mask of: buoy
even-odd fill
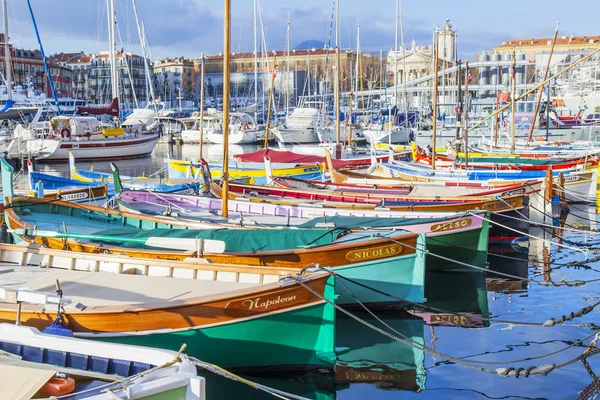
[[[53,377],[47,382],[40,389],[36,394],[35,397],[56,397],[65,395],[73,392],[75,388],[75,380],[65,375],[63,377]]]

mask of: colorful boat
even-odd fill
[[[69,398],[103,400],[122,398],[141,399],[206,400],[204,377],[197,375],[196,366],[188,359],[177,352],[137,346],[107,343],[43,333],[34,328],[2,323],[0,327],[0,370],[4,379],[12,384],[0,387],[0,397],[5,399],[54,398]]]
[[[249,178],[249,183],[260,184],[267,184],[267,174],[264,168],[264,163],[260,163],[248,166],[246,163],[232,163],[229,167],[229,179]],[[311,163],[313,164],[301,164],[279,168],[275,167],[272,172],[272,176],[292,176],[307,179],[322,179],[325,171],[325,165]],[[203,172],[202,162],[178,160],[168,159],[168,173],[169,179],[182,179],[202,176]],[[209,164],[212,178],[217,179],[222,176],[222,171],[220,165],[216,164]]]
[[[290,278],[268,283],[260,283],[261,273],[237,267],[237,280],[231,278],[230,273],[221,272],[222,278],[200,275],[194,279],[76,271],[51,268],[43,271],[39,268],[11,266],[11,273],[28,272],[27,282],[19,282],[19,287],[26,291],[45,291],[53,287],[58,279],[65,297],[71,301],[61,313],[61,324],[77,337],[110,342],[177,350],[185,342],[187,354],[225,368],[278,370],[284,368],[332,368],[335,361],[335,314],[333,305],[335,288],[334,278],[323,272],[308,275],[298,276],[298,280],[311,289],[314,293]],[[45,305],[23,305],[20,314],[20,324],[40,329],[49,328],[57,319],[56,308]],[[17,304],[0,305],[0,322],[16,321],[18,310]],[[74,253],[73,257],[81,262],[88,257],[95,262],[111,262],[100,256]]]
[[[287,217],[281,214],[282,209],[275,205],[264,205],[258,208],[259,216],[240,212],[233,214],[240,219],[233,220],[218,218],[221,204],[220,199],[212,199],[203,197],[182,195],[158,194],[144,191],[118,190],[117,204],[120,210],[136,214],[171,215],[176,209],[177,218],[172,224],[183,224],[189,228],[217,229],[224,227],[254,231],[258,229],[310,229],[343,227],[357,233],[368,231],[376,231],[379,236],[390,236],[398,229],[426,235],[426,246],[428,250],[427,270],[452,270],[456,269],[469,270],[462,265],[448,262],[452,260],[468,264],[485,264],[488,244],[490,214],[479,211],[468,215],[463,214],[450,218],[375,218],[334,216],[320,218],[291,218],[289,209]],[[453,250],[458,243],[466,250],[457,255]],[[119,182],[118,171],[115,166],[115,181]],[[211,209],[211,203],[218,206]]]
[[[123,185],[128,188],[142,190],[150,190],[165,193],[173,193],[192,194],[202,192],[205,186],[203,178],[197,179],[168,179],[141,177],[134,177],[126,176],[121,178]],[[65,185],[77,185],[78,182],[84,185],[96,185],[105,183],[109,185],[109,191],[114,191],[113,173],[106,173],[93,170],[77,169],[75,162],[75,158],[71,152],[69,156],[70,172],[70,179],[62,178],[56,178],[51,175],[36,173],[30,175],[30,183],[33,179],[45,182],[50,183],[54,186]]]

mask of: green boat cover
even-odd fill
[[[120,236],[140,239],[153,237],[184,238],[198,238],[224,241],[226,245],[226,252],[258,252],[301,248],[306,246],[315,247],[330,244],[347,233],[346,229],[320,229],[306,230],[302,229],[268,230],[237,230],[223,229],[207,230],[185,229],[168,229],[160,228],[148,230],[116,229],[98,231],[93,234],[99,236]],[[106,244],[132,248],[157,248],[134,242],[121,242],[105,241]]]

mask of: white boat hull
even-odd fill
[[[275,128],[270,132],[277,138],[280,143],[285,144],[311,144],[320,142],[318,133],[314,128]]]
[[[68,161],[71,152],[77,160],[89,160],[131,158],[146,156],[151,154],[159,137],[156,133],[153,135],[144,135],[132,138],[116,138],[92,140],[60,141],[60,146],[53,152],[41,155],[38,161],[45,162],[53,162]],[[46,147],[51,148],[53,143],[57,143],[57,140],[39,139],[41,140],[35,140],[42,148]]]
[[[411,130],[393,130],[389,132],[385,130],[380,131],[370,130],[365,130],[363,133],[368,143],[374,142],[376,144],[382,143],[383,144],[391,143],[392,144],[405,144],[411,141]]]

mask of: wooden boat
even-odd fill
[[[384,176],[388,180],[405,182],[409,181],[428,182],[452,182],[469,185],[499,185],[540,182],[546,177],[546,171],[455,171],[432,171],[424,167],[403,163],[393,163],[395,164],[379,165],[372,171],[375,176]],[[567,199],[571,201],[595,201],[598,178],[598,172],[595,168],[593,171],[552,171],[553,185],[560,185],[560,173],[563,172]]]
[[[131,177],[127,176],[122,178],[123,185],[129,188],[143,190],[149,190],[167,193],[177,193],[190,194],[202,192],[204,184],[203,178],[197,179],[191,179],[187,178],[181,179],[168,179],[141,177]],[[75,164],[75,159],[71,153],[69,157],[70,171],[70,181],[63,178],[60,180],[41,174],[34,175],[30,174],[31,179],[43,180],[45,182],[53,182],[54,185],[71,184],[76,184],[80,182],[84,184],[108,184],[110,189],[114,190],[114,185],[112,173],[105,173],[93,170],[88,170],[78,169]]]
[[[323,272],[297,277],[318,295],[312,293],[290,278],[269,283],[260,281],[265,271],[240,267],[214,273],[202,268],[205,264],[196,269],[183,265],[177,270],[188,272],[185,276],[193,279],[181,279],[165,276],[137,276],[127,273],[131,267],[165,271],[165,261],[144,260],[143,266],[135,260],[121,257],[120,264],[126,271],[122,274],[88,272],[51,268],[47,270],[11,265],[1,276],[8,281],[10,273],[27,274],[27,281],[17,283],[22,290],[45,291],[53,287],[58,279],[62,290],[71,303],[65,305],[61,317],[63,326],[72,331],[75,337],[176,350],[185,342],[187,354],[226,368],[278,369],[283,368],[332,368],[335,361],[334,346],[335,313],[332,305],[322,299],[334,302],[335,278]],[[24,264],[40,265],[44,260],[52,265],[71,259],[71,269],[85,268],[89,271],[108,269],[118,260],[109,256],[50,250],[45,249],[48,258],[42,257],[31,248],[19,251],[16,246],[2,245],[4,260],[20,257]],[[48,328],[58,318],[54,309],[46,305],[21,305],[20,323],[38,329]],[[15,321],[17,316],[18,305],[0,305],[0,321]],[[18,281],[18,276],[11,276],[13,282]]]
[[[6,213],[6,222],[18,240],[37,243],[55,249],[68,249],[84,253],[118,254],[136,258],[145,258],[178,261],[187,260],[225,264],[238,264],[259,266],[292,267],[301,270],[308,266],[317,264],[335,268],[337,272],[359,281],[365,281],[381,290],[412,301],[423,301],[424,257],[422,253],[425,247],[424,239],[417,234],[402,232],[390,232],[389,237],[367,233],[351,233],[346,229],[307,229],[299,231],[258,229],[250,231],[239,231],[223,229],[201,230],[187,229],[187,222],[163,217],[149,217],[74,203],[31,198],[13,198],[9,184],[5,189]],[[363,300],[372,303],[391,302],[390,298],[356,285],[356,292],[364,293]],[[10,182],[11,166],[3,161],[3,181]],[[353,301],[350,297],[339,301]]]
[[[58,199],[63,201],[67,201],[81,203],[93,203],[98,205],[104,202],[108,199],[108,190],[106,185],[102,185],[98,186],[93,186],[84,188],[61,190],[60,189],[48,191],[44,189],[44,199]]]
[[[330,216],[313,218],[292,217],[292,211],[288,209],[288,215],[282,206],[268,205],[252,208],[252,203],[243,203],[244,211],[229,213],[235,219],[224,219],[214,215],[219,213],[221,200],[200,197],[164,194],[158,195],[150,192],[136,191],[121,191],[117,201],[119,208],[123,211],[139,214],[147,214],[164,215],[177,209],[177,222],[186,226],[205,229],[231,228],[236,229],[308,229],[344,227],[355,232],[378,231],[383,235],[399,229],[415,233],[426,234],[426,247],[431,253],[465,263],[472,264],[486,258],[489,233],[489,214],[478,212],[468,215],[463,214],[447,218],[383,218]],[[434,256],[427,256],[427,270],[453,270],[461,267]],[[239,209],[235,200],[230,200],[230,210]],[[465,251],[458,254],[454,251],[454,245],[460,245]]]
[[[238,154],[233,157],[236,161],[248,163],[251,162],[259,164],[263,163],[264,158],[268,157],[272,163],[318,164],[323,164],[327,161],[325,155],[320,156],[296,153],[292,151],[285,151],[273,149],[265,149],[250,153]],[[368,167],[373,161],[372,157],[356,157],[358,158],[333,159],[332,161],[335,168],[347,168]],[[388,160],[389,155],[378,155],[374,157],[376,162],[383,162]],[[323,149],[322,154],[325,154]]]
[[[439,201],[435,200],[425,201],[414,200],[407,198],[406,200],[388,201],[383,200],[377,203],[356,203],[336,202],[324,200],[320,202],[312,201],[311,203],[327,208],[332,208],[341,209],[348,208],[370,210],[374,210],[377,208],[384,208],[390,211],[402,211],[407,213],[416,212],[444,213],[453,213],[474,210],[481,210],[499,212],[509,211],[526,208],[526,195],[518,194],[498,199],[490,199],[472,198],[443,200]],[[268,203],[282,205],[298,205],[302,202],[289,198],[272,198],[265,196],[256,195],[249,193],[243,197],[249,201],[260,203]],[[219,186],[213,183],[211,186],[211,191],[216,197],[220,197],[221,191]],[[230,192],[228,197],[234,199],[240,195]]]
[[[61,398],[65,395],[69,398],[103,400],[119,398],[151,399],[160,398],[178,400],[206,400],[204,378],[197,375],[196,366],[177,352],[138,346],[108,343],[42,333],[35,328],[1,323],[0,328],[0,370],[5,381],[10,383],[0,387],[0,397],[6,399],[53,398]],[[24,296],[24,292],[16,292]]]
[[[223,229],[202,230],[190,229],[172,229],[178,221],[173,219],[148,217],[57,201],[50,204],[34,198],[14,198],[6,212],[7,224],[21,241],[41,244],[54,249],[67,249],[80,252],[124,255],[135,258],[145,258],[178,261],[207,261],[220,264],[241,264],[251,266],[269,266],[301,269],[316,264],[332,267],[341,274],[357,280],[366,280],[380,290],[391,290],[401,297],[414,301],[422,301],[424,266],[424,258],[422,254],[425,244],[418,234],[403,232],[390,232],[386,235],[366,232],[352,233],[345,229],[266,230],[262,229],[235,230]],[[376,303],[382,297],[365,289],[364,301]],[[209,248],[206,242],[219,244],[227,250],[223,252]],[[185,223],[181,222],[179,227],[185,227]]]
[[[464,152],[462,156],[459,154],[455,159],[439,155],[436,156],[436,168],[441,169],[452,168],[473,169],[531,171],[544,171],[550,168],[554,170],[568,170],[579,167],[582,168],[590,168],[598,166],[598,160],[593,157],[561,158],[552,158],[547,155],[525,155],[521,154],[515,155],[477,155],[469,154],[469,163],[466,167]],[[413,161],[423,165],[432,166],[432,157],[424,153],[421,149],[417,149],[413,154]]]
[[[320,164],[298,164],[290,167],[280,168],[274,168],[272,172],[273,176],[292,176],[307,179],[321,179],[325,171],[325,166]],[[202,161],[200,162],[168,159],[168,173],[169,179],[181,179],[202,176]],[[230,179],[245,178],[249,178],[250,183],[259,184],[266,184],[267,180],[267,174],[262,163],[249,167],[242,163],[230,165],[229,172]],[[211,177],[217,179],[223,175],[219,165],[213,164],[210,169]]]

